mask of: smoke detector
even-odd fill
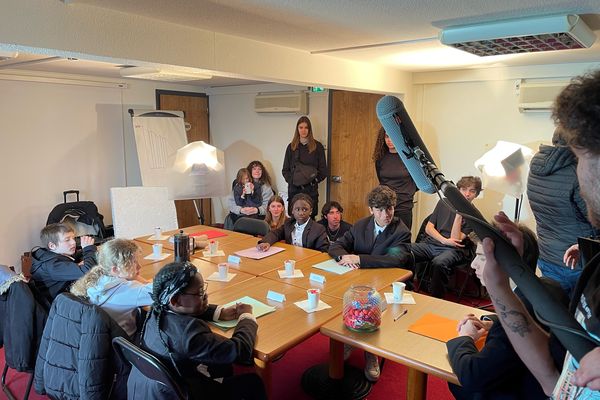
[[[504,55],[533,52],[590,48],[597,37],[578,15],[555,15],[549,16],[507,20],[451,27],[444,29],[439,36],[441,43],[479,56]]]
[[[168,70],[152,67],[126,67],[120,69],[120,75],[125,78],[130,78],[163,81],[171,82],[190,81],[211,79],[213,77],[207,74],[189,71]]]
[[[8,51],[0,50],[0,61],[4,61],[16,58],[17,57],[19,53],[16,51]]]

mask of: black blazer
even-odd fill
[[[462,386],[449,384],[450,389],[457,400],[469,399],[496,399],[500,400],[519,399],[547,399],[539,384],[525,366],[513,348],[505,332],[496,316],[489,316],[494,322],[488,334],[485,344],[481,351],[478,351],[473,340],[466,336],[457,337],[447,342],[448,355],[449,361]]]
[[[303,232],[302,239],[303,247],[325,252],[328,250],[329,245],[329,241],[326,233],[326,229],[320,224],[311,219],[309,219],[308,223]],[[292,244],[292,234],[296,222],[293,218],[286,221],[282,227],[272,230],[261,240],[257,243],[268,243],[271,245],[281,240],[285,240],[286,243]]]
[[[370,216],[362,219],[356,222],[351,229],[329,247],[329,255],[334,257],[350,254],[355,254],[360,256],[360,268],[387,267],[397,267],[412,269],[413,259],[409,246],[410,245],[411,235],[410,231],[403,222],[396,218],[394,218],[384,231],[377,236],[376,240],[374,240],[374,234],[375,226],[374,217]]]

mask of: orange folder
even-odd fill
[[[458,336],[457,327],[459,321],[450,319],[429,312],[413,324],[408,327],[408,331],[438,340],[445,343]],[[486,332],[475,344],[479,351],[483,347],[487,334]]]

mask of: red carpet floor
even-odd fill
[[[316,364],[327,362],[329,343],[328,338],[318,334],[286,353],[284,357],[274,363],[273,370],[273,399],[298,400],[308,400],[312,398],[304,393],[300,384],[302,373],[308,368]],[[406,399],[406,378],[407,370],[404,366],[391,362],[386,362],[379,382],[375,384],[367,399],[372,400],[395,399]],[[453,398],[450,393],[445,382],[435,377],[430,377],[428,387],[428,399],[444,400]],[[23,373],[17,373],[13,370],[9,370],[7,381],[8,386],[15,395],[20,399],[25,391],[28,375]],[[356,350],[349,360],[350,364],[362,368],[364,364],[363,352]],[[47,400],[49,397],[37,395],[32,388],[31,400]],[[4,351],[0,349],[0,372],[4,367]],[[0,398],[5,399],[4,393],[0,392]]]

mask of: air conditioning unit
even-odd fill
[[[259,113],[293,113],[306,115],[308,111],[308,94],[305,92],[265,92],[256,94],[254,105],[255,105],[255,111]]]
[[[569,81],[551,81],[529,82],[521,81],[519,85],[519,92],[518,107],[520,112],[546,112],[550,111],[556,98],[560,93],[569,83]]]

